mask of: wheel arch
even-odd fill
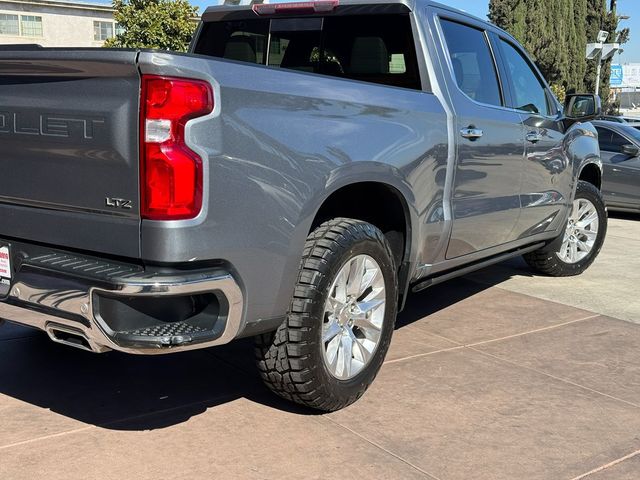
[[[384,181],[369,179],[342,184],[328,193],[317,209],[310,226],[309,233],[329,219],[340,217],[352,218],[365,221],[378,227],[385,235],[391,246],[397,266],[401,298],[401,306],[405,298],[411,274],[412,255],[415,239],[414,223],[412,219],[411,202],[403,192],[396,186]]]
[[[578,176],[578,180],[585,181],[595,186],[598,190],[602,190],[602,169],[601,164],[594,162],[588,162],[582,166]]]
[[[384,233],[397,231],[404,236],[402,249],[398,252],[394,251],[399,257],[398,265],[410,257],[411,247],[412,224],[408,201],[404,196],[395,186],[379,181],[359,181],[340,186],[327,195],[316,211],[310,227],[309,233],[325,221],[338,217],[353,218],[369,222],[379,228]]]

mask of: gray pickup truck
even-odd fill
[[[588,121],[601,113],[597,96],[571,95],[565,108],[558,104],[533,62],[510,35],[479,19],[427,0],[323,0],[311,3],[211,7],[205,11],[188,55],[148,51],[81,49],[1,49],[0,68],[0,318],[46,331],[53,341],[95,352],[114,350],[135,354],[164,354],[224,344],[243,337],[256,337],[257,366],[267,386],[284,398],[328,412],[355,402],[373,381],[388,350],[397,313],[409,293],[520,254],[542,273],[560,276],[579,274],[595,260],[606,234],[607,216],[600,194],[601,164],[596,131]]]

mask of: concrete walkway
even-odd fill
[[[497,285],[508,290],[587,309],[591,311],[638,323],[640,323],[640,214],[636,215],[613,214],[609,221],[609,231],[602,251],[596,263],[581,276],[561,279],[534,276],[524,261],[518,258],[475,274],[469,278],[491,285]]]
[[[253,371],[249,341],[216,349],[157,358],[133,357],[115,353],[95,355],[53,344],[43,335],[11,325],[0,329],[0,480],[39,479],[317,479],[340,478],[377,479],[542,479],[637,480],[640,476],[640,325],[622,319],[639,321],[638,287],[640,219],[614,219],[604,253],[590,274],[574,282],[530,276],[518,262],[445,284],[412,296],[405,312],[401,315],[388,360],[368,394],[354,406],[335,414],[321,415],[279,401],[263,388]]]

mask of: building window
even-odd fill
[[[19,26],[18,15],[4,14],[0,14],[0,35],[8,35],[19,36]]]
[[[118,23],[115,23],[115,36],[120,35],[124,33],[125,29],[123,26]]]
[[[24,15],[21,18],[21,24],[22,36],[31,37],[39,37],[43,36],[42,17],[38,16]]]
[[[112,22],[108,22],[94,21],[94,41],[104,41],[114,36],[114,25]]]

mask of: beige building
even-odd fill
[[[0,0],[0,44],[39,44],[46,47],[97,47],[102,46],[105,40],[115,34],[117,26],[113,19],[113,10],[110,5],[76,1],[52,0]]]

